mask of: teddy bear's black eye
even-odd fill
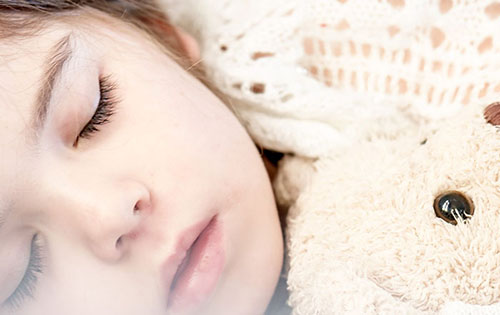
[[[465,221],[474,214],[474,206],[471,199],[462,193],[457,191],[449,191],[438,195],[434,201],[434,208],[436,216],[442,219],[448,223],[455,225],[457,224],[457,218],[460,218]]]

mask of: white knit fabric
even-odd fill
[[[230,96],[241,119],[256,141],[268,148],[314,157],[363,139],[378,137],[396,137],[406,130],[427,120],[448,117],[466,104],[487,104],[499,97],[500,81],[498,76],[500,37],[494,33],[499,28],[500,2],[486,0],[250,0],[159,0],[164,4],[173,20],[194,34],[201,41],[202,61],[207,68],[209,76],[222,91]]]

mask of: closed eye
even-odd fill
[[[7,305],[14,309],[20,308],[27,298],[33,298],[36,287],[38,280],[39,275],[43,273],[43,248],[38,234],[33,236],[31,243],[30,256],[28,266],[23,277],[21,281],[14,292],[8,297],[6,301]]]
[[[117,102],[116,98],[114,96],[114,92],[116,88],[115,84],[112,83],[109,76],[99,78],[99,84],[100,96],[98,105],[95,112],[92,117],[89,121],[83,128],[77,137],[72,147],[77,147],[80,140],[83,139],[89,139],[98,132],[100,131],[100,127],[110,122],[110,118],[115,112],[115,106]]]

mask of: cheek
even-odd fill
[[[221,163],[225,159],[231,159],[231,155],[238,155],[242,148],[246,150],[254,146],[236,119],[222,103],[207,91],[202,91],[198,88],[188,91],[170,87],[156,86],[156,88],[150,88],[148,93],[130,93],[127,97],[127,103],[118,111],[122,112],[125,123],[121,128],[131,138],[136,138],[140,146],[155,148],[154,153],[162,152],[179,159],[182,164],[195,163],[205,164],[214,162],[215,156]],[[162,87],[164,92],[159,92]]]
[[[164,303],[156,288],[156,282],[150,268],[136,269],[130,264],[110,264],[100,261],[87,251],[78,240],[72,239],[53,233],[50,240],[50,259],[36,292],[37,296],[25,314],[162,314]]]
[[[157,71],[144,72],[143,67],[126,67],[130,73],[121,72],[115,76],[119,84],[121,102],[117,106],[117,112],[114,120],[108,127],[118,145],[113,146],[127,151],[122,153],[120,161],[114,161],[113,168],[118,163],[133,163],[126,168],[131,170],[135,164],[137,171],[151,179],[152,186],[165,192],[190,191],[215,195],[244,186],[262,177],[267,178],[255,146],[238,121],[222,102],[196,80],[179,69],[168,66],[156,67]]]

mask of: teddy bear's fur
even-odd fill
[[[482,108],[476,107],[456,117],[441,121],[436,128],[425,127],[419,136],[361,143],[330,157],[311,162],[289,158],[283,161],[275,186],[282,202],[289,202],[298,197],[289,212],[287,238],[289,253],[289,277],[290,303],[296,314],[422,314],[439,312],[453,314],[463,312],[500,314],[500,307],[494,304],[500,302],[500,131],[498,127],[486,122]],[[472,200],[475,212],[471,218],[454,226],[435,216],[433,205],[436,196],[445,191],[460,191]],[[500,113],[500,106],[494,110]]]

